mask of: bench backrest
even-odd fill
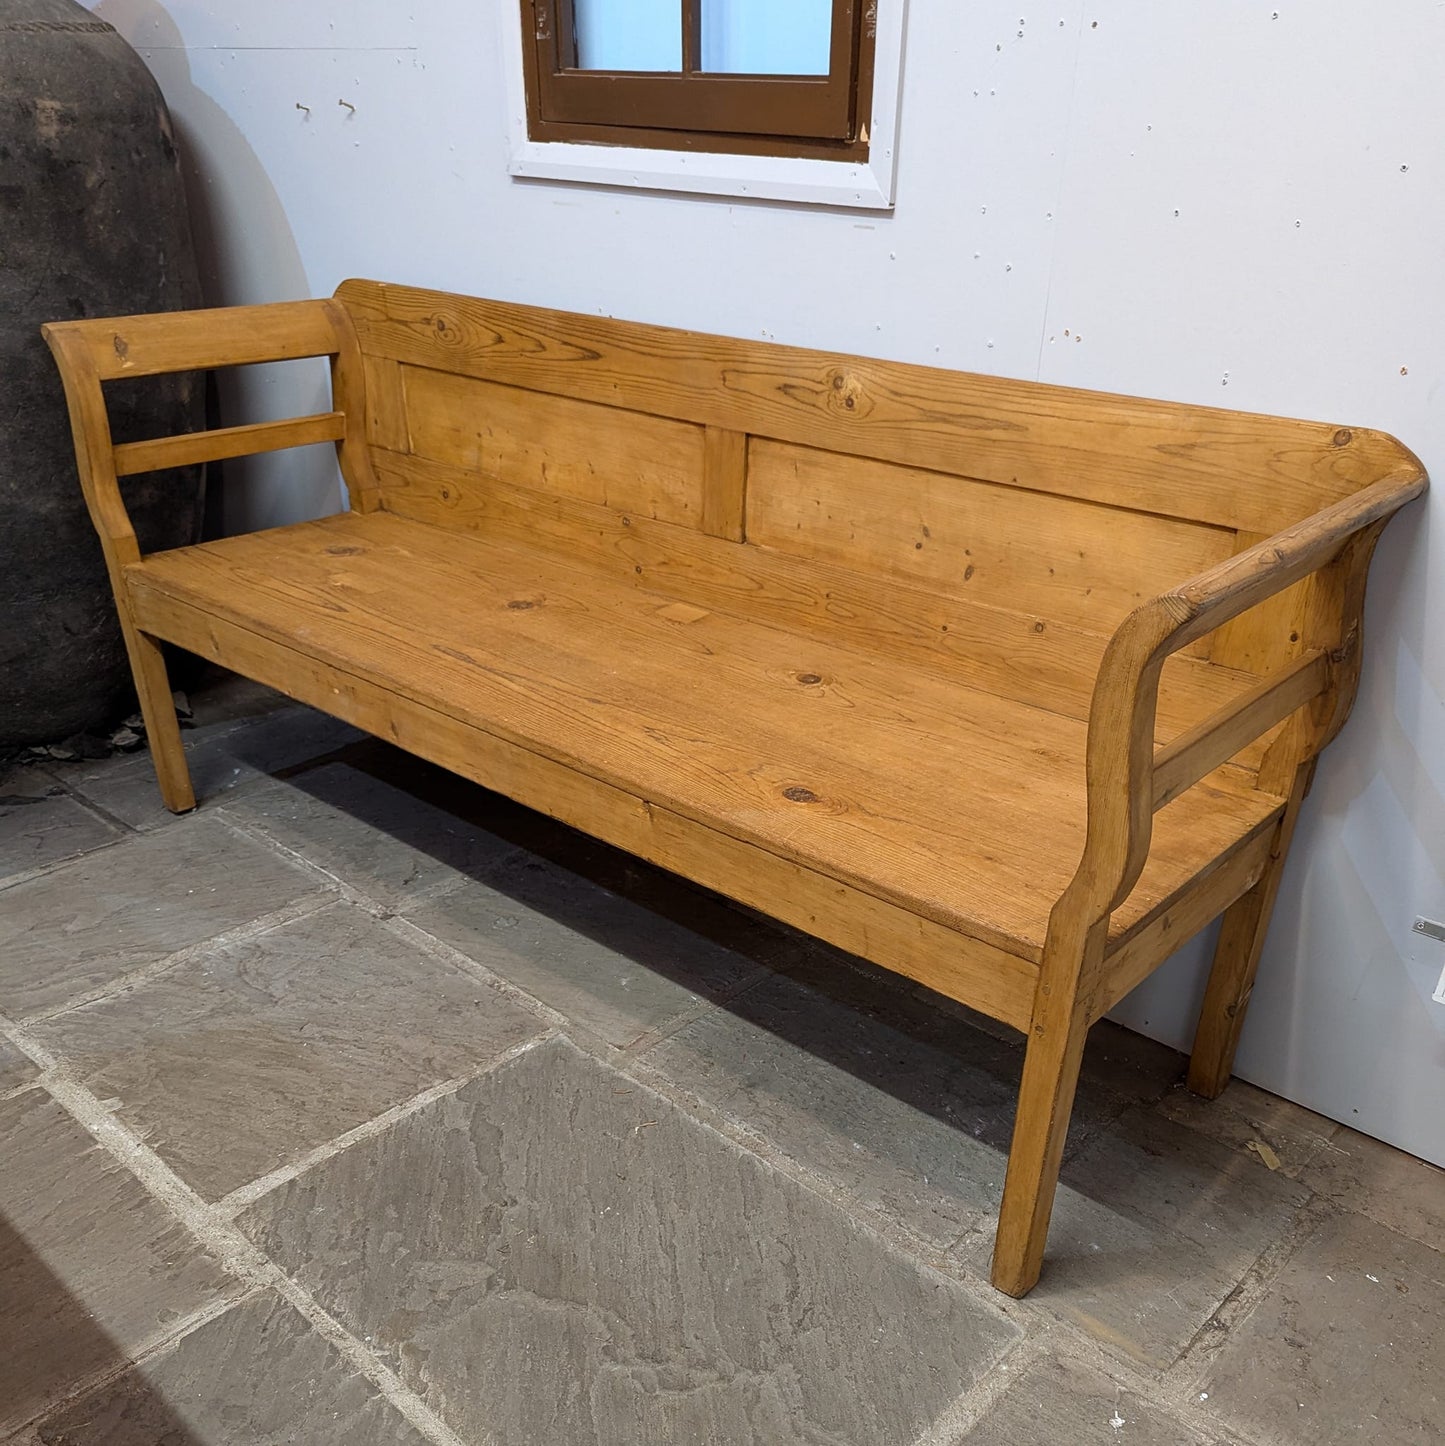
[[[978,684],[1033,696],[1084,717],[1102,640],[1135,605],[1386,475],[1419,463],[1395,440],[1377,432],[1107,395],[717,337],[365,281],[348,281],[337,294],[354,322],[364,363],[372,460],[384,508],[439,524],[504,532],[510,528],[609,558],[645,581],[685,575],[691,587],[854,634],[863,641],[954,661]],[[1194,645],[1196,655],[1255,673],[1273,670],[1299,647],[1310,582]]]

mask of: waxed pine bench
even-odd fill
[[[1226,1084],[1286,854],[1317,755],[1344,723],[1357,685],[1366,566],[1385,521],[1427,485],[1416,457],[1381,433],[1086,393],[352,280],[330,300],[201,313],[59,323],[45,328],[68,392],[82,484],[105,551],[165,802],[178,813],[194,805],[160,645],[179,645],[970,1006],[1028,1036],[993,1263],[996,1286],[1020,1296],[1036,1282],[1087,1029],[1189,937],[1225,916],[1189,1069],[1190,1088],[1212,1097]],[[142,557],[118,477],[315,442],[335,442],[351,510],[319,520]],[[319,356],[332,358],[333,411],[289,421],[113,445],[102,386],[159,373]]]

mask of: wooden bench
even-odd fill
[[[1421,464],[1399,442],[1374,432],[1098,395],[355,281],[324,302],[57,324],[45,328],[66,384],[84,492],[104,547],[166,804],[178,813],[194,806],[160,643],[177,644],[1006,1022],[1029,1039],[992,1268],[999,1289],[1020,1296],[1037,1281],[1086,1030],[1187,939],[1225,914],[1189,1071],[1191,1089],[1214,1097],[1227,1081],[1286,852],[1316,756],[1344,722],[1357,685],[1366,567],[1385,520],[1427,486]],[[351,508],[340,516],[141,557],[118,476],[316,442],[335,442]],[[101,384],[159,373],[316,356],[331,357],[335,410],[296,420],[113,446]]]

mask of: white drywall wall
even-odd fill
[[[1445,53],[1445,9],[1431,0],[1398,0],[1384,10],[1335,0],[1169,6],[1138,0],[1059,0],[1047,11],[1022,0],[912,0],[895,214],[865,215],[508,180],[497,6],[513,0],[246,0],[92,0],[148,58],[168,95],[189,154],[213,301],[238,302],[327,293],[346,275],[368,275],[581,310],[1022,377],[1387,428],[1445,475],[1445,294],[1439,261],[1445,216],[1445,98],[1435,59]],[[1283,890],[1237,1066],[1246,1078],[1445,1164],[1445,1008],[1429,1002],[1445,950],[1410,931],[1416,912],[1445,918],[1445,568],[1439,503],[1414,508],[1388,532],[1373,571],[1366,670],[1354,720],[1323,761]],[[229,515],[238,526],[274,522],[336,505],[330,473],[306,458],[235,488]],[[1203,977],[1197,944],[1124,1003],[1119,1018],[1186,1046]],[[284,410],[280,388],[258,381],[247,401]]]

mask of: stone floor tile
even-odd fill
[[[195,793],[202,806],[259,777],[301,765],[359,742],[365,735],[346,724],[314,710],[294,704],[252,719],[223,722],[184,731],[182,735]],[[162,803],[150,754],[143,753],[61,771],[67,786],[132,827],[150,830],[174,821]]]
[[[864,1446],[909,1442],[995,1363],[1017,1332],[990,1300],[911,1262],[835,1209],[651,1093],[560,1040],[541,1047],[304,1173],[238,1217],[245,1230],[359,1336],[368,1339],[461,1437],[509,1446],[666,1446],[684,1441],[766,1446],[792,1441]]]
[[[970,1024],[957,1009],[896,975],[862,966],[829,949],[817,946],[773,975],[667,1038],[645,1054],[647,1066],[820,1174],[863,1206],[898,1223],[931,1248],[946,1249],[968,1231],[990,1231],[1000,1201],[1022,1065],[1022,1045]],[[1080,1088],[1074,1119],[1074,1140],[1126,1108],[1127,1102],[1090,1078]]]
[[[43,1091],[37,1088],[0,1102],[0,1381],[0,1439],[100,1371],[111,1369],[161,1337],[179,1320],[224,1298],[235,1286],[228,1274],[141,1186]]]
[[[38,769],[16,768],[7,772],[0,770],[0,882],[20,874],[45,867],[106,845],[121,837],[121,830],[111,825],[68,796],[55,777]]]
[[[1159,1406],[1097,1370],[1056,1351],[1022,1371],[989,1413],[956,1444],[965,1446],[1207,1446],[1217,1438],[1203,1435],[1171,1418]]]
[[[24,1053],[4,1039],[0,1039],[0,1094],[24,1085],[39,1075],[39,1069]]]
[[[440,962],[396,937],[358,907],[338,903],[264,934],[210,952],[124,993],[33,1025],[36,1036],[65,1062],[73,1075],[104,1100],[201,1194],[215,1199],[297,1157],[434,1085],[467,1073],[543,1030],[539,1020],[459,968]]]
[[[1294,1254],[1264,1300],[1233,1332],[1204,1385],[1210,1412],[1247,1436],[1283,1446],[1327,1446],[1366,1442],[1392,1446],[1437,1446],[1445,1437],[1445,1255],[1355,1214],[1330,1219]]]
[[[1028,1300],[1032,1307],[1049,1310],[1107,1344],[1156,1369],[1170,1366],[1260,1256],[1285,1233],[1310,1194],[1301,1184],[1264,1167],[1256,1157],[1180,1128],[1140,1107],[1091,1139],[1075,1158],[1065,1164],[1049,1236],[1043,1276]],[[992,1236],[973,1242],[970,1257],[978,1270],[986,1270]]]
[[[1392,1230],[1438,1249],[1445,1240],[1445,1170],[1347,1128],[1341,1128],[1301,1174],[1302,1181],[1322,1196],[1348,1210],[1361,1213]]]
[[[724,995],[760,972],[758,939],[776,946],[777,936],[717,898],[672,880],[672,900],[662,899],[654,870],[646,878],[643,898],[617,893],[546,859],[527,853],[512,855],[478,879],[419,907],[409,916],[420,927],[532,994],[575,1024],[621,1048],[707,1000]]]
[[[227,814],[256,826],[389,908],[401,910],[447,883],[481,871],[517,850],[514,846],[481,828],[359,769],[343,764],[331,764],[245,791],[226,805]]]
[[[1339,1126],[1309,1110],[1236,1078],[1216,1100],[1204,1100],[1181,1085],[1169,1091],[1156,1105],[1160,1115],[1236,1149],[1248,1151],[1267,1169],[1271,1154],[1283,1174],[1295,1178],[1325,1147]]]
[[[288,1304],[270,1293],[251,1297],[185,1337],[179,1345],[147,1361],[41,1423],[32,1438],[37,1446],[294,1446],[425,1446],[425,1439]]]
[[[211,818],[181,822],[163,834],[131,839],[3,891],[0,912],[0,1010],[17,1017],[61,1004],[127,972],[280,907],[317,889],[304,871]]]
[[[903,979],[862,976],[831,951],[819,950],[785,976],[773,976],[665,1039],[644,1055],[648,1067],[825,1178],[869,1209],[895,1221],[936,1250],[944,1250],[967,1231],[981,1228],[998,1206],[1017,1087],[1019,1051],[934,1009]]]

